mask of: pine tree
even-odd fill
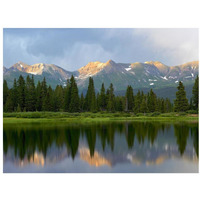
[[[46,111],[53,111],[54,107],[53,102],[53,92],[51,87],[50,85],[47,89],[47,92],[43,102],[43,110]]]
[[[57,112],[61,109],[57,108],[60,106],[59,105],[58,99],[55,93],[55,90],[52,90],[51,103],[52,109],[51,107],[52,110],[50,111]]]
[[[192,97],[192,106],[193,104],[194,109],[198,111],[199,103],[199,77],[197,76],[195,80],[195,81],[192,92],[193,96]]]
[[[42,111],[46,111],[45,108],[46,108],[47,94],[47,86],[45,76],[41,84],[41,91],[42,105]]]
[[[5,111],[8,112],[13,112],[14,111],[14,107],[12,95],[12,89],[10,89],[8,94],[5,106]]]
[[[72,74],[70,81],[70,100],[69,111],[72,112],[78,112],[80,110],[79,107],[79,103],[80,103],[79,101],[78,88],[75,80],[73,75]]]
[[[114,108],[115,102],[114,103],[115,99],[113,84],[111,83],[109,88],[108,97],[107,110],[110,112],[114,112],[115,110],[115,106]]]
[[[143,113],[147,113],[147,104],[146,100],[147,98],[145,94],[144,96],[143,94],[140,108],[140,112]]]
[[[106,91],[106,111],[107,109],[109,97],[109,87]]]
[[[119,98],[118,105],[118,111],[121,112],[123,111],[123,106],[124,108],[123,103],[123,98]]]
[[[174,110],[176,112],[183,112],[187,111],[189,107],[188,100],[186,97],[186,94],[184,86],[182,82],[180,81],[179,80],[179,84],[177,88],[179,90],[176,93],[176,99],[174,101],[174,107],[175,105]]]
[[[9,91],[8,87],[7,82],[8,81],[4,80],[3,85],[3,107],[5,111],[5,105],[8,97]]]
[[[36,107],[35,109],[36,99],[36,94],[34,80],[33,75],[31,79],[28,75],[26,79],[25,95],[25,103],[26,111],[35,111]]]
[[[66,86],[64,90],[64,110],[67,112],[69,112],[70,101],[71,97],[71,92],[70,94],[71,90],[70,87],[71,89],[70,80],[67,80],[67,82]]]
[[[21,107],[20,109],[19,103],[16,110],[16,112],[21,112]]]
[[[96,96],[96,111],[100,111],[99,100],[100,96],[99,98],[100,95],[99,94],[99,91]]]
[[[128,85],[127,87],[126,94],[126,111],[133,111],[134,105],[134,98],[133,91],[132,87]]]
[[[135,113],[139,113],[140,112],[141,100],[141,94],[139,89],[135,97],[133,98],[135,99],[134,110]]]
[[[116,96],[118,97],[115,97],[115,110],[121,112],[123,111],[124,103],[124,98],[120,96]]]
[[[22,111],[24,110],[25,106],[25,82],[23,77],[21,76],[23,75],[20,75],[18,80],[17,83],[18,98],[18,103]]]
[[[99,97],[99,106],[101,111],[105,111],[106,107],[106,97],[104,83],[102,83],[101,89]]]
[[[42,103],[43,105],[42,100],[42,87],[40,82],[39,80],[36,88],[36,109],[37,111],[41,111],[42,109]]]
[[[85,101],[83,93],[81,93],[80,104],[80,111],[83,112],[84,110],[84,101]]]
[[[64,107],[64,96],[63,87],[61,85],[57,85],[57,86],[54,93],[54,109],[55,111],[59,111],[63,109]]]
[[[162,102],[160,98],[156,98],[155,105],[155,112],[161,112]]]
[[[12,91],[12,97],[14,110],[17,110],[18,106],[20,107],[18,103],[18,95],[17,82],[15,78],[14,81]]]
[[[154,93],[152,89],[151,89],[148,95],[147,103],[149,112],[155,112],[156,111],[156,107],[157,103],[156,105],[157,99],[156,94]]]
[[[166,108],[165,101],[162,97],[160,100],[160,107],[159,112],[164,113],[166,112]]]
[[[87,92],[85,100],[85,107],[87,111],[91,111],[92,112],[96,111],[96,98],[94,84],[92,77],[89,78],[89,83]]]
[[[172,110],[173,112],[172,105],[169,98],[166,98],[165,101],[165,109],[167,113],[172,112]]]
[[[30,99],[30,93],[29,95],[30,91],[30,79],[29,74],[26,78],[25,87],[25,106],[27,111],[30,111],[31,103],[30,101],[29,103]]]

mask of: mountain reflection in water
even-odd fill
[[[88,164],[93,165],[97,167],[104,165],[106,165],[111,166],[111,162],[102,156],[97,152],[96,153],[95,151],[93,156],[90,155],[90,153],[89,149],[85,148],[80,148],[79,153],[80,151],[80,158],[88,163]]]
[[[141,166],[146,168],[141,168],[140,172],[144,172],[148,166],[163,166],[167,161],[176,163],[173,161],[192,164],[195,169],[190,172],[198,172],[198,123],[176,123],[172,124],[159,122],[114,122],[112,123],[72,124],[66,124],[62,123],[56,124],[20,124],[4,125],[3,131],[4,172],[31,172],[36,172],[34,166],[38,166],[37,172],[63,172],[60,167],[63,162],[71,160],[69,166],[65,165],[64,172],[91,172],[96,168],[100,168],[98,172],[102,172],[101,169],[106,170],[103,172],[120,172],[126,170],[120,170],[125,166],[128,168],[127,172],[134,172],[133,167]],[[179,172],[178,168],[175,170],[168,167],[167,172]],[[82,167],[76,169],[76,160]],[[161,167],[159,172],[163,171]],[[120,166],[119,170],[115,169]],[[27,171],[22,170],[26,168]],[[71,166],[69,170],[67,168]]]

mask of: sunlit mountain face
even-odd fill
[[[198,158],[199,152],[198,145],[198,122],[178,122],[170,124],[161,122],[112,122],[108,123],[69,124],[63,123],[42,124],[38,123],[28,124],[22,124],[4,125],[3,141],[4,163],[4,172],[143,172],[198,172]]]

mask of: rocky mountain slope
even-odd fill
[[[142,63],[138,62],[132,63],[117,63],[112,60],[110,60],[105,63],[99,62],[91,62],[74,72],[67,71],[62,68],[52,64],[44,64],[42,63],[31,65],[26,64],[22,62],[18,62],[9,68],[3,68],[4,78],[8,83],[9,87],[11,87],[13,83],[14,78],[18,78],[20,74],[25,77],[28,75],[33,75],[36,82],[43,79],[43,77],[46,77],[47,83],[51,85],[54,89],[57,84],[66,85],[66,80],[70,78],[72,74],[75,76],[80,91],[84,91],[87,89],[89,77],[93,77],[96,89],[100,91],[101,84],[104,83],[106,88],[109,87],[110,83],[113,83],[116,92],[125,91],[127,85],[131,85],[135,89],[142,89],[146,90],[152,88],[156,90],[162,90],[162,88],[172,88],[177,87],[179,81],[182,81],[187,88],[193,85],[195,79],[199,72],[199,62],[195,61],[176,66],[168,66],[158,61],[149,61]]]
[[[79,71],[78,83],[81,88],[85,88],[87,84],[88,80],[88,76],[92,76],[94,80],[96,88],[100,88],[101,83],[104,82],[106,87],[112,82],[116,90],[124,90],[127,85],[131,85],[135,88],[159,88],[169,86],[176,86],[180,80],[186,84],[190,84],[194,82],[194,80],[198,73],[198,61],[190,62],[182,65],[169,67],[157,61],[155,62],[152,61],[143,63],[135,62],[137,63],[130,63],[126,64],[122,63],[116,63],[110,59],[107,63],[101,63],[97,62],[91,63],[81,68]]]
[[[58,66],[57,66],[53,64],[47,64],[41,63],[32,65],[28,65],[22,62],[19,62],[13,65],[8,69],[4,67],[4,73],[3,71],[4,77],[4,79],[7,80],[9,86],[11,87],[13,83],[14,78],[18,79],[19,75],[23,75],[25,77],[29,75],[34,75],[34,80],[35,78],[36,82],[40,80],[40,81],[45,77],[47,81],[47,83],[53,87],[53,88],[57,86],[55,85],[63,85],[63,87],[66,83],[66,80],[70,78],[72,74],[72,72],[67,71]]]

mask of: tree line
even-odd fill
[[[4,80],[3,87],[3,106],[4,112],[15,112],[38,111],[48,111],[57,112],[61,111],[70,112],[95,112],[102,111],[113,112],[117,111],[120,112],[149,113],[158,112],[163,113],[174,112],[184,112],[188,110],[194,110],[198,111],[198,94],[199,86],[198,81],[198,76],[196,77],[192,92],[193,95],[189,104],[183,83],[180,81],[177,88],[176,97],[173,104],[168,98],[161,98],[156,95],[152,89],[146,94],[139,90],[135,95],[132,86],[128,85],[124,96],[115,96],[114,89],[112,82],[109,87],[106,89],[103,82],[99,92],[95,92],[94,82],[92,77],[90,77],[87,91],[85,96],[82,92],[80,97],[76,81],[73,75],[68,79],[65,87],[59,85],[54,89],[47,85],[45,77],[42,82],[39,81],[35,86],[34,77],[27,76],[25,80],[20,74],[18,80],[14,79],[13,87],[9,90],[6,79]]]

